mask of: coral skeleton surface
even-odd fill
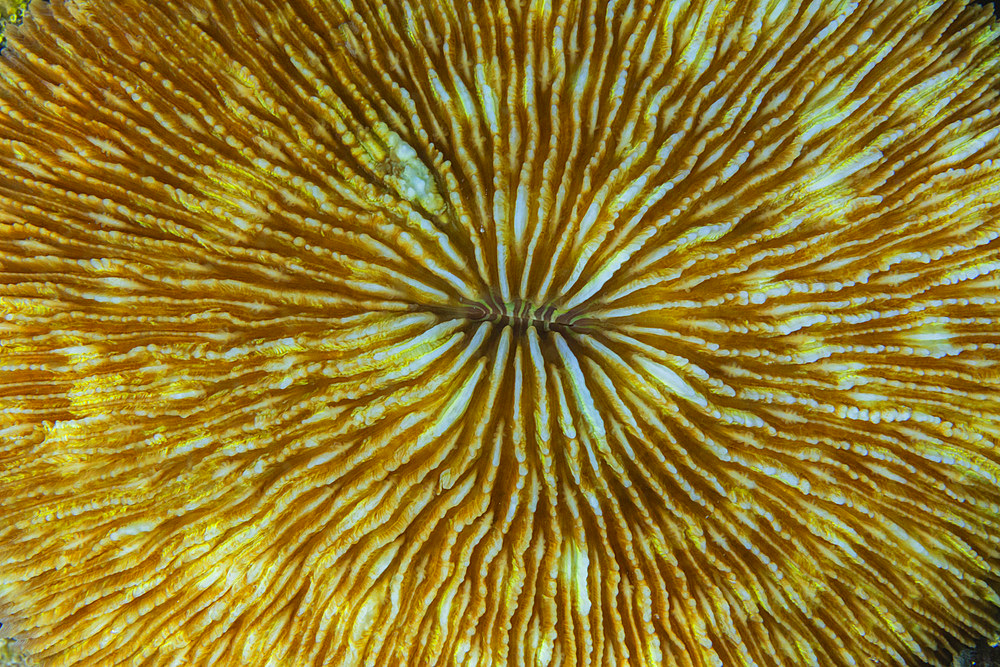
[[[49,665],[480,665],[816,666],[944,664],[961,645],[1000,631],[1000,134],[998,29],[989,11],[958,0],[499,0],[488,2],[429,0],[34,0],[20,25],[8,25],[0,65],[0,620]]]

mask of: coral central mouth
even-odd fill
[[[469,318],[478,321],[490,321],[500,326],[510,326],[517,331],[522,331],[533,328],[541,332],[555,331],[566,332],[573,330],[574,326],[572,315],[565,313],[561,313],[552,305],[538,306],[523,300],[517,299],[507,303],[492,301],[486,304],[476,304],[472,307]]]

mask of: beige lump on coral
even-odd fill
[[[473,4],[440,0],[34,0],[0,56],[0,618],[47,665],[839,666],[944,664],[961,645],[1000,631],[1000,132],[998,28],[988,10],[957,0],[504,0]]]

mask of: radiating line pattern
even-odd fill
[[[844,665],[942,663],[958,641],[997,632],[1000,534],[1000,165],[997,25],[961,0],[681,0],[445,2],[441,0],[35,1],[0,57],[0,583],[0,614],[52,665]]]

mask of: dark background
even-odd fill
[[[1000,667],[1000,648],[991,648],[988,642],[984,640],[976,646],[965,651],[958,656],[954,662],[953,667]]]

